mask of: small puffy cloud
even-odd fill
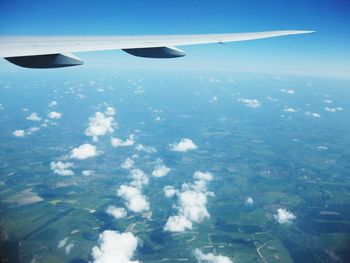
[[[108,106],[106,109],[105,114],[108,116],[114,116],[116,114],[116,110],[112,107]]]
[[[283,110],[284,112],[288,112],[293,113],[297,112],[297,110],[293,108],[289,107],[285,107]]]
[[[27,130],[27,134],[30,135],[34,133],[35,132],[39,131],[41,129],[38,127],[33,126],[35,127],[31,127]]]
[[[134,160],[128,157],[121,165],[121,168],[128,170],[129,170],[134,167],[135,163]]]
[[[331,104],[332,102],[332,100],[326,99],[324,99],[323,102],[327,104]]]
[[[69,176],[74,175],[74,172],[69,168],[71,168],[75,165],[73,163],[69,162],[64,162],[60,161],[56,162],[52,161],[50,165],[51,169],[53,172],[54,173],[63,176]]]
[[[83,170],[82,173],[83,176],[89,176],[93,175],[94,171],[92,170]]]
[[[139,263],[138,259],[137,261],[132,260],[134,254],[137,248],[138,243],[138,239],[130,232],[124,233],[120,233],[116,231],[106,230],[100,234],[98,242],[98,246],[94,246],[92,249],[92,253],[93,263]]]
[[[169,145],[172,151],[183,152],[189,151],[192,150],[196,150],[198,147],[194,144],[192,140],[188,138],[182,138],[179,143],[169,144],[171,145]]]
[[[219,255],[215,255],[212,253],[205,254],[199,249],[195,249],[193,252],[194,255],[197,260],[198,263],[233,263],[229,257]]]
[[[279,222],[277,223],[284,224],[288,224],[292,222],[292,220],[296,219],[296,216],[292,213],[283,208],[279,208],[278,210],[277,208],[277,214],[274,215],[274,218]]]
[[[135,142],[134,137],[134,135],[130,135],[125,141],[122,141],[121,139],[113,137],[111,137],[111,143],[112,147],[122,147],[133,146]]]
[[[150,153],[154,153],[158,151],[154,148],[149,146],[144,146],[143,144],[139,144],[134,148],[138,151],[142,151],[152,154]]]
[[[162,177],[168,174],[171,170],[170,168],[164,165],[160,159],[159,160],[158,158],[157,163],[152,173],[152,176],[157,177]]]
[[[132,175],[133,181],[129,184],[138,188],[142,188],[143,186],[148,184],[149,183],[149,179],[145,173],[140,169],[133,169],[130,171],[131,177]]]
[[[281,92],[288,94],[295,94],[295,91],[291,89],[280,89]]]
[[[70,158],[80,159],[80,160],[89,158],[97,156],[98,153],[97,152],[96,146],[87,143],[75,148],[71,151]]]
[[[108,206],[106,210],[106,213],[112,216],[116,219],[120,219],[126,217],[127,213],[126,209],[124,208],[117,207],[113,206]]]
[[[12,132],[13,136],[18,137],[24,137],[25,135],[25,131],[23,130],[16,130]]]
[[[191,230],[192,228],[192,222],[184,216],[182,215],[177,215],[173,216],[170,216],[167,221],[163,229],[165,230],[163,231],[176,232],[183,232],[187,229]]]
[[[193,179],[200,180],[209,181],[213,180],[213,177],[211,173],[207,172],[196,171],[193,176],[195,178]]]
[[[65,247],[69,240],[68,236],[67,238],[66,236],[65,238],[59,241],[58,244],[57,248],[61,248]]]
[[[172,186],[166,186],[163,188],[164,194],[167,198],[172,198],[177,192],[177,190]]]
[[[36,112],[34,112],[30,114],[26,119],[32,121],[40,121],[41,120],[41,116],[40,118]]]
[[[57,101],[54,100],[52,101],[48,104],[49,107],[53,107],[58,105]]]
[[[322,116],[318,113],[315,113],[307,111],[306,113],[305,111],[305,115],[312,117],[319,118]]]
[[[65,251],[66,255],[69,255],[74,247],[75,246],[74,243],[72,243],[68,244],[65,248]]]
[[[85,135],[93,137],[93,141],[97,141],[99,136],[102,136],[108,133],[112,133],[114,130],[114,126],[115,126],[113,117],[100,112],[96,112],[95,115],[89,118],[89,125],[87,129],[85,131]]]
[[[248,107],[255,108],[257,108],[261,106],[261,103],[256,99],[251,99],[241,98],[237,100],[239,101]]]
[[[49,112],[47,116],[49,117],[47,118],[54,119],[60,119],[62,116],[62,114],[58,112],[54,111],[50,112]]]
[[[245,200],[245,204],[248,205],[253,205],[254,203],[254,199],[252,197],[248,196]]]
[[[117,191],[117,195],[124,199],[126,203],[125,204],[128,209],[134,212],[138,213],[143,212],[149,210],[149,202],[147,201],[145,196],[141,193],[140,189],[137,188],[132,186],[122,185],[121,185]]]
[[[213,194],[211,192],[207,192],[207,188],[206,184],[214,178],[210,173],[204,173],[197,170],[193,175],[196,180],[193,184],[182,184],[182,191],[176,191],[172,186],[167,186],[164,190],[165,195],[170,198],[176,194],[178,198],[178,214],[174,216],[170,216],[167,221],[164,227],[164,231],[177,232],[181,232],[187,230],[192,230],[193,222],[198,223],[202,222],[206,218],[210,217],[206,207],[207,201],[207,196],[211,196]]]

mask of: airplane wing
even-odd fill
[[[221,43],[252,40],[281,36],[299,34],[313,33],[314,31],[287,30],[285,31],[277,31],[223,34],[174,35],[156,35],[134,36],[0,36],[0,57],[4,58],[10,62],[19,66],[31,68],[51,68],[81,65],[83,62],[77,57],[70,53],[105,50],[116,50],[120,49],[132,55],[150,58],[172,58],[184,56],[186,52],[174,47],[189,45],[215,43]]]

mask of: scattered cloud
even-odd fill
[[[114,130],[115,122],[114,124],[114,119],[113,117],[109,115],[105,115],[105,114],[100,112],[96,112],[95,115],[91,116],[89,119],[89,125],[87,129],[85,131],[85,135],[93,137],[93,141],[98,141],[98,137],[102,136],[108,133],[112,133]]]
[[[49,107],[53,107],[58,105],[57,101],[54,100],[52,101],[48,104]]]
[[[254,200],[252,197],[248,196],[245,200],[245,204],[248,205],[253,205],[255,201]]]
[[[274,218],[279,222],[277,223],[284,224],[288,224],[292,222],[292,220],[296,219],[296,216],[292,213],[283,208],[279,208],[278,210],[277,208],[277,214],[274,215]]]
[[[164,165],[161,159],[159,159],[158,158],[157,163],[152,173],[152,176],[157,177],[162,177],[168,174],[171,170],[170,168]]]
[[[52,169],[53,173],[63,176],[69,176],[74,175],[74,171],[70,169],[75,165],[73,163],[69,162],[63,162],[61,161],[55,162],[54,161],[50,163],[51,171]]]
[[[94,171],[92,170],[83,170],[82,173],[83,176],[89,176],[93,175]]]
[[[332,100],[328,99],[324,99],[323,102],[327,104],[331,104],[332,102]]]
[[[117,207],[110,205],[112,206],[108,206],[106,210],[106,213],[112,216],[116,219],[120,219],[126,217],[127,213],[126,209],[124,208]]]
[[[138,243],[138,239],[131,232],[121,233],[116,231],[106,230],[100,234],[98,242],[98,246],[94,246],[92,249],[92,253],[93,263],[139,263],[138,259],[137,261],[132,260],[134,254],[137,248]]]
[[[146,146],[142,145],[144,144],[139,144],[134,148],[138,151],[143,151],[149,153],[149,154],[157,152],[157,151],[154,147]]]
[[[256,99],[249,99],[243,98],[239,98],[238,101],[239,101],[248,107],[255,108],[257,108],[261,106],[261,102],[260,102]]]
[[[123,141],[120,139],[115,137],[111,137],[111,143],[112,147],[122,147],[133,146],[135,142],[134,139],[135,136],[133,135],[129,135],[129,137],[124,141]]]
[[[124,199],[126,203],[125,203],[127,208],[132,211],[137,213],[142,212],[149,210],[149,203],[146,198],[141,192],[138,188],[132,186],[122,185],[121,185],[117,191],[117,195]]]
[[[41,116],[40,118],[36,112],[34,112],[30,114],[26,119],[32,121],[41,121]]]
[[[135,163],[134,160],[128,157],[121,165],[121,168],[124,169],[129,170],[134,167]]]
[[[129,184],[136,187],[140,189],[141,188],[145,185],[148,185],[149,181],[149,179],[145,173],[140,169],[133,169],[130,171],[131,177],[132,175],[133,181]]]
[[[75,246],[74,243],[72,243],[68,244],[65,248],[65,251],[66,255],[69,255],[74,247]]]
[[[288,112],[293,113],[297,112],[297,110],[293,108],[289,107],[285,107],[283,110],[284,112]]]
[[[194,144],[192,140],[188,138],[182,138],[179,143],[169,144],[171,145],[169,145],[172,151],[183,152],[189,151],[192,150],[196,150],[198,147]]]
[[[164,227],[164,231],[177,232],[181,232],[187,229],[191,231],[193,222],[198,223],[202,222],[205,218],[209,218],[209,214],[206,207],[207,201],[207,197],[213,194],[207,191],[207,182],[211,181],[214,177],[208,172],[204,172],[196,171],[193,176],[197,180],[192,184],[184,183],[180,192],[168,187],[164,189],[165,194],[172,198],[176,193],[178,200],[178,214],[174,216],[170,216],[167,221]]]
[[[295,91],[291,89],[280,89],[281,92],[289,94],[295,94]]]
[[[65,238],[59,241],[58,244],[57,248],[61,248],[65,247],[69,240],[68,236],[67,238],[66,236]]]
[[[114,116],[116,114],[116,110],[112,107],[108,106],[106,109],[105,114],[108,116]]]
[[[177,195],[177,190],[172,186],[166,186],[163,188],[164,194],[167,198],[172,198],[176,193]]]
[[[87,143],[75,148],[71,151],[70,158],[80,159],[80,160],[89,158],[97,156],[98,152],[97,151],[96,146]]]
[[[58,112],[54,111],[50,112],[49,112],[47,116],[49,117],[47,118],[54,119],[60,119],[62,116],[62,114]]]
[[[24,137],[25,135],[25,131],[23,130],[16,130],[12,132],[13,136],[18,137]]]
[[[318,113],[315,113],[307,111],[306,113],[305,111],[305,115],[312,117],[319,118],[322,116]]]
[[[212,253],[205,254],[199,249],[195,249],[193,252],[194,255],[197,260],[198,263],[233,263],[230,258],[225,256],[219,255],[215,255]]]
[[[30,135],[34,133],[35,132],[39,131],[41,129],[38,127],[33,126],[35,127],[30,127],[27,132],[28,135]]]

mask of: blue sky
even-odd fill
[[[350,54],[349,50],[350,36],[350,2],[342,0],[278,1],[235,1],[223,0],[209,1],[205,0],[177,1],[134,1],[88,1],[72,0],[46,1],[38,0],[32,1],[0,0],[0,35],[107,35],[130,34],[178,34],[242,32],[289,29],[297,29],[316,30],[318,34],[277,38],[248,42],[232,43],[225,46],[219,45],[210,45],[182,47],[188,54],[186,58],[171,60],[149,60],[132,57],[120,51],[88,53],[78,54],[87,65],[136,67],[157,68],[222,69],[235,71],[262,72],[276,74],[286,74],[309,75],[350,78]],[[1,68],[8,66],[1,62]]]

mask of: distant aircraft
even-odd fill
[[[286,30],[286,31],[253,32],[249,33],[213,34],[183,35],[162,35],[128,36],[0,36],[0,56],[12,63],[19,66],[29,68],[55,68],[82,65],[83,61],[70,52],[80,52],[106,50],[115,50],[120,49],[134,56],[150,58],[173,58],[185,56],[185,52],[175,47],[176,46],[215,43],[220,43],[251,40],[273,37],[288,35],[312,33],[315,31]]]

